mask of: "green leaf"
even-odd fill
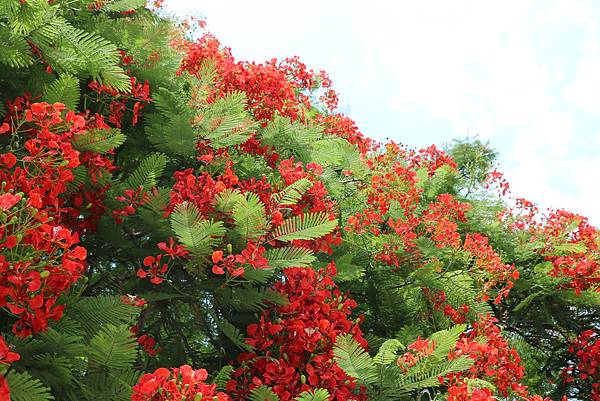
[[[106,12],[123,12],[128,11],[135,10],[142,7],[146,5],[146,0],[115,0],[103,5],[100,10]]]
[[[377,374],[376,367],[373,360],[357,341],[353,339],[351,335],[346,334],[342,336],[337,337],[333,350],[334,354],[334,358],[339,367],[345,371],[347,375],[355,378],[360,382],[367,384],[374,384],[377,380]]]
[[[322,212],[311,212],[285,219],[282,225],[278,226],[274,232],[274,239],[282,241],[305,240],[310,240],[322,237],[332,232],[337,226],[337,220],[330,220],[329,214]]]
[[[227,94],[223,98],[218,98],[204,109],[196,120],[200,120],[197,126],[197,135],[202,139],[208,140],[211,147],[216,149],[238,145],[246,142],[250,135],[250,131],[255,125],[245,109],[246,99],[245,93],[241,92],[232,92]]]
[[[162,174],[167,162],[167,159],[165,155],[158,153],[154,153],[144,159],[125,181],[126,188],[131,189],[138,189],[140,186],[147,190],[153,188],[158,184],[158,180]]]
[[[351,281],[358,279],[363,276],[365,269],[364,267],[351,263],[354,255],[350,252],[346,252],[340,257],[335,258],[335,263],[337,274],[333,277],[334,281],[339,282]]]
[[[585,252],[587,249],[586,245],[582,242],[577,242],[579,243],[562,243],[553,245],[554,250],[555,250],[562,254],[576,254]]]
[[[309,267],[316,259],[311,249],[301,247],[289,246],[286,247],[270,249],[266,252],[265,256],[268,260],[271,267],[275,269],[284,269],[290,267]]]
[[[116,325],[125,324],[131,324],[138,316],[140,311],[137,307],[125,304],[118,296],[102,295],[92,297],[84,297],[78,298],[66,311],[66,315],[78,322],[88,335],[95,334],[100,328],[110,324]]]
[[[87,32],[77,28],[68,25],[64,27],[61,36],[61,45],[57,47],[61,53],[60,55],[61,61],[73,60],[71,67],[77,72],[85,73],[90,75],[92,79],[98,81],[99,83],[120,91],[128,91],[131,87],[130,80],[122,68],[118,66],[120,60],[120,56],[115,45],[93,32]]]
[[[0,52],[0,63],[4,64],[12,68],[22,68],[30,66],[34,62],[30,46],[25,38],[12,32],[7,27],[0,25],[0,48],[3,48]]]
[[[343,160],[345,145],[347,141],[341,138],[335,137],[327,137],[327,138],[313,142],[311,145],[311,158],[313,162],[325,166],[339,166]]]
[[[518,304],[514,307],[512,311],[514,312],[518,312],[519,311],[527,306],[537,298],[545,294],[547,290],[543,290],[530,294]]]
[[[259,289],[251,287],[228,287],[218,289],[214,292],[217,303],[224,306],[228,306],[238,311],[248,311],[259,312],[265,309],[268,303],[278,305],[285,304],[286,298],[281,294],[269,288],[263,288]]]
[[[32,377],[26,372],[17,372],[13,370],[6,377],[10,390],[10,396],[12,401],[45,401],[54,400],[50,388],[44,386],[41,381]]]
[[[202,218],[198,209],[195,205],[188,203],[177,205],[174,211],[170,216],[171,226],[181,244],[195,256],[202,259],[207,257],[211,253],[219,238],[224,235],[225,229],[222,222],[215,222],[206,220]]]
[[[75,135],[72,142],[75,149],[81,152],[90,151],[100,153],[104,153],[118,147],[124,143],[127,137],[118,129],[114,128],[110,128],[108,129],[89,129],[83,133]]]
[[[328,391],[322,388],[320,388],[313,390],[308,390],[301,393],[295,400],[298,401],[325,401],[329,400],[330,395]]]
[[[76,110],[80,99],[80,91],[79,80],[74,76],[67,73],[63,73],[54,81],[45,87],[43,100],[50,104],[56,103],[57,102],[65,104],[66,108],[72,110]]]
[[[233,205],[232,214],[235,224],[237,232],[246,240],[254,240],[259,238],[266,233],[266,229],[267,223],[266,218],[265,207],[258,196],[252,192],[248,192],[244,196],[239,198],[237,202]]]
[[[432,334],[428,339],[434,343],[435,343],[435,348],[433,352],[430,356],[432,358],[437,358],[441,360],[445,359],[449,351],[454,348],[460,336],[466,329],[466,324],[459,324],[461,325],[456,325],[448,329],[439,331]]]
[[[306,191],[312,187],[313,183],[309,180],[305,178],[296,181],[288,186],[278,193],[274,194],[274,199],[278,202],[280,206],[291,206],[296,204],[306,192]]]
[[[224,213],[231,213],[235,205],[243,199],[245,198],[244,195],[239,192],[239,190],[229,188],[220,192],[215,196],[214,200],[216,207],[216,209]]]
[[[9,24],[13,32],[19,35],[26,36],[41,26],[47,18],[51,12],[49,4],[39,0],[33,0],[21,4],[19,8],[9,17]]]
[[[374,363],[380,365],[388,365],[396,362],[398,357],[397,352],[405,349],[404,345],[399,341],[395,339],[389,339],[384,342],[379,349],[378,353],[373,357]]]
[[[132,367],[136,357],[136,342],[127,325],[116,326],[112,325],[108,325],[101,328],[99,332],[91,339],[89,351],[88,349],[90,368],[102,367],[107,370],[122,369]]]
[[[224,335],[235,345],[243,350],[247,352],[252,351],[253,347],[245,343],[244,337],[238,328],[225,319],[221,319],[218,323],[218,325]]]
[[[466,371],[473,365],[474,361],[470,358],[462,356],[452,360],[436,364],[426,364],[422,361],[410,369],[408,374],[399,381],[395,393],[398,395],[404,395],[418,391],[427,388],[441,386],[438,377],[447,375],[451,373],[456,373]]]
[[[189,156],[195,153],[195,144],[196,140],[193,128],[191,124],[192,116],[191,110],[188,104],[188,95],[182,91],[174,91],[164,88],[160,88],[153,94],[154,104],[158,112],[148,114],[145,120],[145,132],[148,138],[155,148],[170,154],[185,156]]]
[[[232,375],[234,371],[235,370],[233,366],[229,365],[224,365],[219,371],[216,375],[212,383],[217,385],[217,389],[221,390],[225,390],[227,383],[231,378]]]
[[[262,385],[251,390],[249,397],[249,401],[279,401],[279,397],[273,392],[271,388],[266,386]]]
[[[261,268],[259,269],[248,269],[244,271],[244,279],[247,280],[256,282],[261,284],[265,284],[276,272],[276,270],[271,268]]]
[[[477,378],[469,378],[468,377],[464,378],[464,380],[467,385],[469,389],[478,388],[486,388],[491,390],[495,392],[496,390],[496,386],[492,383],[486,380],[481,379]]]

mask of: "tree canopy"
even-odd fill
[[[513,193],[497,167],[495,151],[478,139],[456,141],[447,146],[410,149],[396,142],[379,143],[364,136],[350,118],[337,110],[337,97],[328,74],[311,70],[296,57],[259,63],[238,60],[197,20],[177,21],[144,0],[1,0],[0,5],[0,397],[0,401],[93,400],[171,401],[234,400],[263,401],[430,400],[463,401],[525,400],[530,401],[600,400],[600,235],[585,217],[563,210],[544,210]]]

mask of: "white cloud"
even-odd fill
[[[585,112],[593,114],[600,112],[600,58],[594,58],[586,57],[580,61],[577,67],[575,80],[565,90],[565,96],[569,99]]]

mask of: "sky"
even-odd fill
[[[446,144],[457,138],[476,137],[488,141],[499,153],[500,169],[509,181],[514,196],[523,197],[548,208],[563,208],[588,216],[594,225],[600,226],[600,1],[557,0],[479,1],[369,1],[337,0],[292,2],[264,0],[165,0],[167,10],[181,16],[194,15],[206,17],[208,29],[241,60],[261,61],[297,55],[311,68],[328,72],[340,97],[341,110],[354,119],[363,133],[380,141],[390,139],[414,147]]]

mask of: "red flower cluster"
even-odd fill
[[[169,237],[169,246],[164,242],[158,243],[157,246],[163,253],[161,253],[156,256],[146,256],[143,261],[143,266],[149,269],[145,270],[143,268],[139,268],[137,272],[137,276],[143,279],[149,277],[150,282],[157,285],[163,282],[165,279],[169,266],[168,262],[164,262],[163,258],[173,261],[177,258],[186,258],[190,253],[182,246],[176,243],[173,238]]]
[[[143,187],[140,186],[137,190],[129,189],[124,190],[123,195],[116,197],[116,200],[127,205],[122,208],[113,210],[112,215],[117,223],[120,224],[122,223],[124,218],[130,216],[134,215],[139,207],[144,205],[145,201],[145,192],[143,191]]]
[[[205,381],[208,376],[206,369],[195,370],[188,365],[182,365],[181,367],[168,369],[164,368],[155,369],[154,373],[143,375],[138,382],[133,388],[132,401],[180,401],[184,400],[205,401],[230,401],[230,397],[224,393],[216,391],[216,384],[206,384]]]
[[[10,349],[5,342],[2,336],[0,336],[0,401],[10,401],[10,393],[7,381],[2,374],[6,365],[16,361],[20,359],[19,354],[10,351]]]
[[[326,134],[333,135],[345,139],[350,143],[356,145],[361,153],[364,154],[375,148],[376,144],[371,138],[366,137],[361,133],[353,120],[346,116],[339,114],[331,114],[323,115],[319,114],[315,118],[316,121],[321,124]]]
[[[546,215],[541,214],[538,207],[531,202],[524,199],[516,199],[516,206],[500,216],[500,220],[504,222],[514,231],[526,231],[532,236],[527,240],[532,243],[537,242],[541,243],[537,252],[553,267],[547,272],[550,276],[560,279],[558,288],[572,289],[578,294],[585,290],[600,291],[600,250],[598,246],[600,235],[597,229],[589,224],[588,218],[562,210],[551,211]]]
[[[102,104],[107,104],[109,113],[108,116],[108,121],[118,128],[122,128],[123,118],[129,102],[134,102],[131,110],[132,114],[131,124],[136,125],[138,121],[140,112],[146,104],[151,102],[149,86],[147,81],[142,84],[138,82],[135,77],[130,77],[131,89],[126,93],[122,93],[112,88],[102,85],[95,81],[91,82],[88,87],[98,94],[97,101]],[[124,55],[125,62],[131,62],[125,57],[129,57]]]
[[[481,234],[477,233],[467,234],[464,242],[463,249],[471,254],[475,259],[475,267],[480,271],[485,273],[482,286],[483,292],[483,301],[488,299],[488,291],[495,286],[501,283],[506,283],[504,287],[499,290],[495,298],[494,303],[500,303],[503,298],[507,297],[510,290],[513,286],[513,280],[519,279],[519,274],[514,265],[504,264],[499,256],[488,243],[488,238]]]
[[[435,342],[433,342],[427,339],[423,339],[419,336],[416,341],[412,343],[407,346],[408,352],[407,352],[400,356],[396,362],[397,366],[404,372],[408,372],[409,368],[413,367],[421,360],[432,354],[434,351],[436,346]]]
[[[248,242],[246,248],[238,254],[230,255],[224,257],[223,251],[218,250],[213,252],[212,257],[213,266],[212,267],[212,272],[217,275],[225,274],[226,270],[230,277],[243,277],[246,266],[250,266],[253,269],[261,269],[268,268],[268,260],[263,256],[266,250],[263,246],[258,246],[252,242]]]
[[[351,309],[356,306],[355,302],[342,296],[336,288],[329,275],[336,272],[332,263],[326,272],[317,273],[312,268],[290,268],[285,271],[285,279],[276,285],[276,290],[289,297],[289,303],[264,312],[259,322],[248,326],[248,337],[246,343],[254,348],[253,352],[241,354],[239,358],[240,366],[234,373],[234,378],[227,386],[228,391],[235,400],[245,400],[250,390],[261,385],[271,386],[282,401],[290,401],[302,392],[311,388],[326,388],[332,395],[332,400],[342,401],[352,399],[364,399],[361,390],[357,389],[353,379],[345,374],[333,360],[333,345],[338,335],[349,333],[365,347],[366,343],[357,324],[349,320]]]
[[[211,60],[215,63],[217,74],[214,91],[211,95],[212,99],[234,91],[241,91],[246,93],[249,109],[259,121],[270,121],[276,113],[294,120],[303,118],[302,106],[309,106],[310,93],[320,87],[325,89],[323,101],[330,108],[336,106],[336,93],[330,90],[331,82],[324,73],[316,73],[310,70],[296,58],[286,59],[279,63],[275,58],[262,64],[247,62],[236,62],[229,48],[222,48],[220,43],[213,35],[205,34],[195,43],[184,42],[180,44],[186,51],[186,56],[181,64],[180,73],[185,71],[193,75],[198,75],[204,62]]]
[[[449,355],[450,359],[465,355],[474,360],[474,364],[465,377],[481,378],[492,382],[502,396],[507,397],[509,393],[520,396],[526,396],[526,387],[518,383],[525,373],[524,367],[520,364],[521,360],[515,349],[510,348],[506,340],[502,338],[500,329],[496,325],[496,319],[488,317],[473,324],[473,328],[470,332],[463,334],[457,343],[455,350],[451,351]],[[454,374],[449,377],[451,383],[455,386],[462,387],[462,379],[466,374]],[[454,389],[456,400],[460,400],[459,395],[464,394],[465,388]],[[485,392],[480,394],[480,398]]]
[[[22,146],[0,155],[0,181],[5,183],[1,191],[1,218],[3,223],[0,229],[0,307],[5,307],[20,319],[14,324],[13,331],[22,337],[46,329],[48,319],[58,319],[62,314],[62,306],[55,305],[58,296],[70,287],[81,275],[85,267],[86,250],[78,245],[79,236],[68,228],[72,216],[81,214],[77,209],[66,205],[64,197],[69,182],[73,181],[73,169],[80,165],[79,153],[73,147],[71,142],[87,128],[85,118],[72,112],[64,113],[65,107],[61,104],[34,103],[29,105],[28,98],[17,98],[10,106],[11,113],[7,118],[10,122],[12,137],[20,139]]]
[[[576,358],[576,364],[567,368],[564,373],[566,383],[578,381],[584,383],[589,383],[591,386],[590,401],[600,401],[600,334],[592,330],[586,330],[578,335],[569,348],[569,352],[573,354]]]
[[[561,210],[557,210],[549,215],[545,221],[542,230],[543,237],[546,241],[546,246],[542,251],[547,261],[551,262],[553,267],[549,274],[554,277],[566,279],[565,287],[572,288],[578,293],[584,290],[593,289],[600,291],[600,252],[598,246],[600,239],[600,235],[595,227],[591,226],[586,218],[578,215]],[[562,251],[565,247],[568,248],[566,252]]]
[[[466,221],[465,213],[470,207],[467,203],[458,202],[451,194],[443,194],[438,196],[437,201],[430,203],[428,207],[422,214],[425,227],[425,232],[430,235],[436,246],[442,248],[449,247],[457,249],[461,246],[461,240],[457,223]]]
[[[484,388],[477,388],[469,389],[467,383],[461,382],[460,384],[454,385],[448,387],[448,396],[447,401],[497,401],[497,398],[493,396],[491,390]]]
[[[441,290],[433,290],[423,286],[422,291],[429,301],[432,303],[435,310],[440,311],[454,323],[459,324],[465,323],[470,309],[469,305],[465,304],[455,307],[447,302],[446,293]]]
[[[151,356],[155,356],[160,350],[157,344],[155,339],[146,334],[138,336],[139,329],[137,325],[130,327],[130,331],[136,339],[137,343],[145,350],[147,354]],[[132,306],[143,308],[147,303],[145,300],[136,296],[128,294],[121,297],[121,301],[126,304]]]

